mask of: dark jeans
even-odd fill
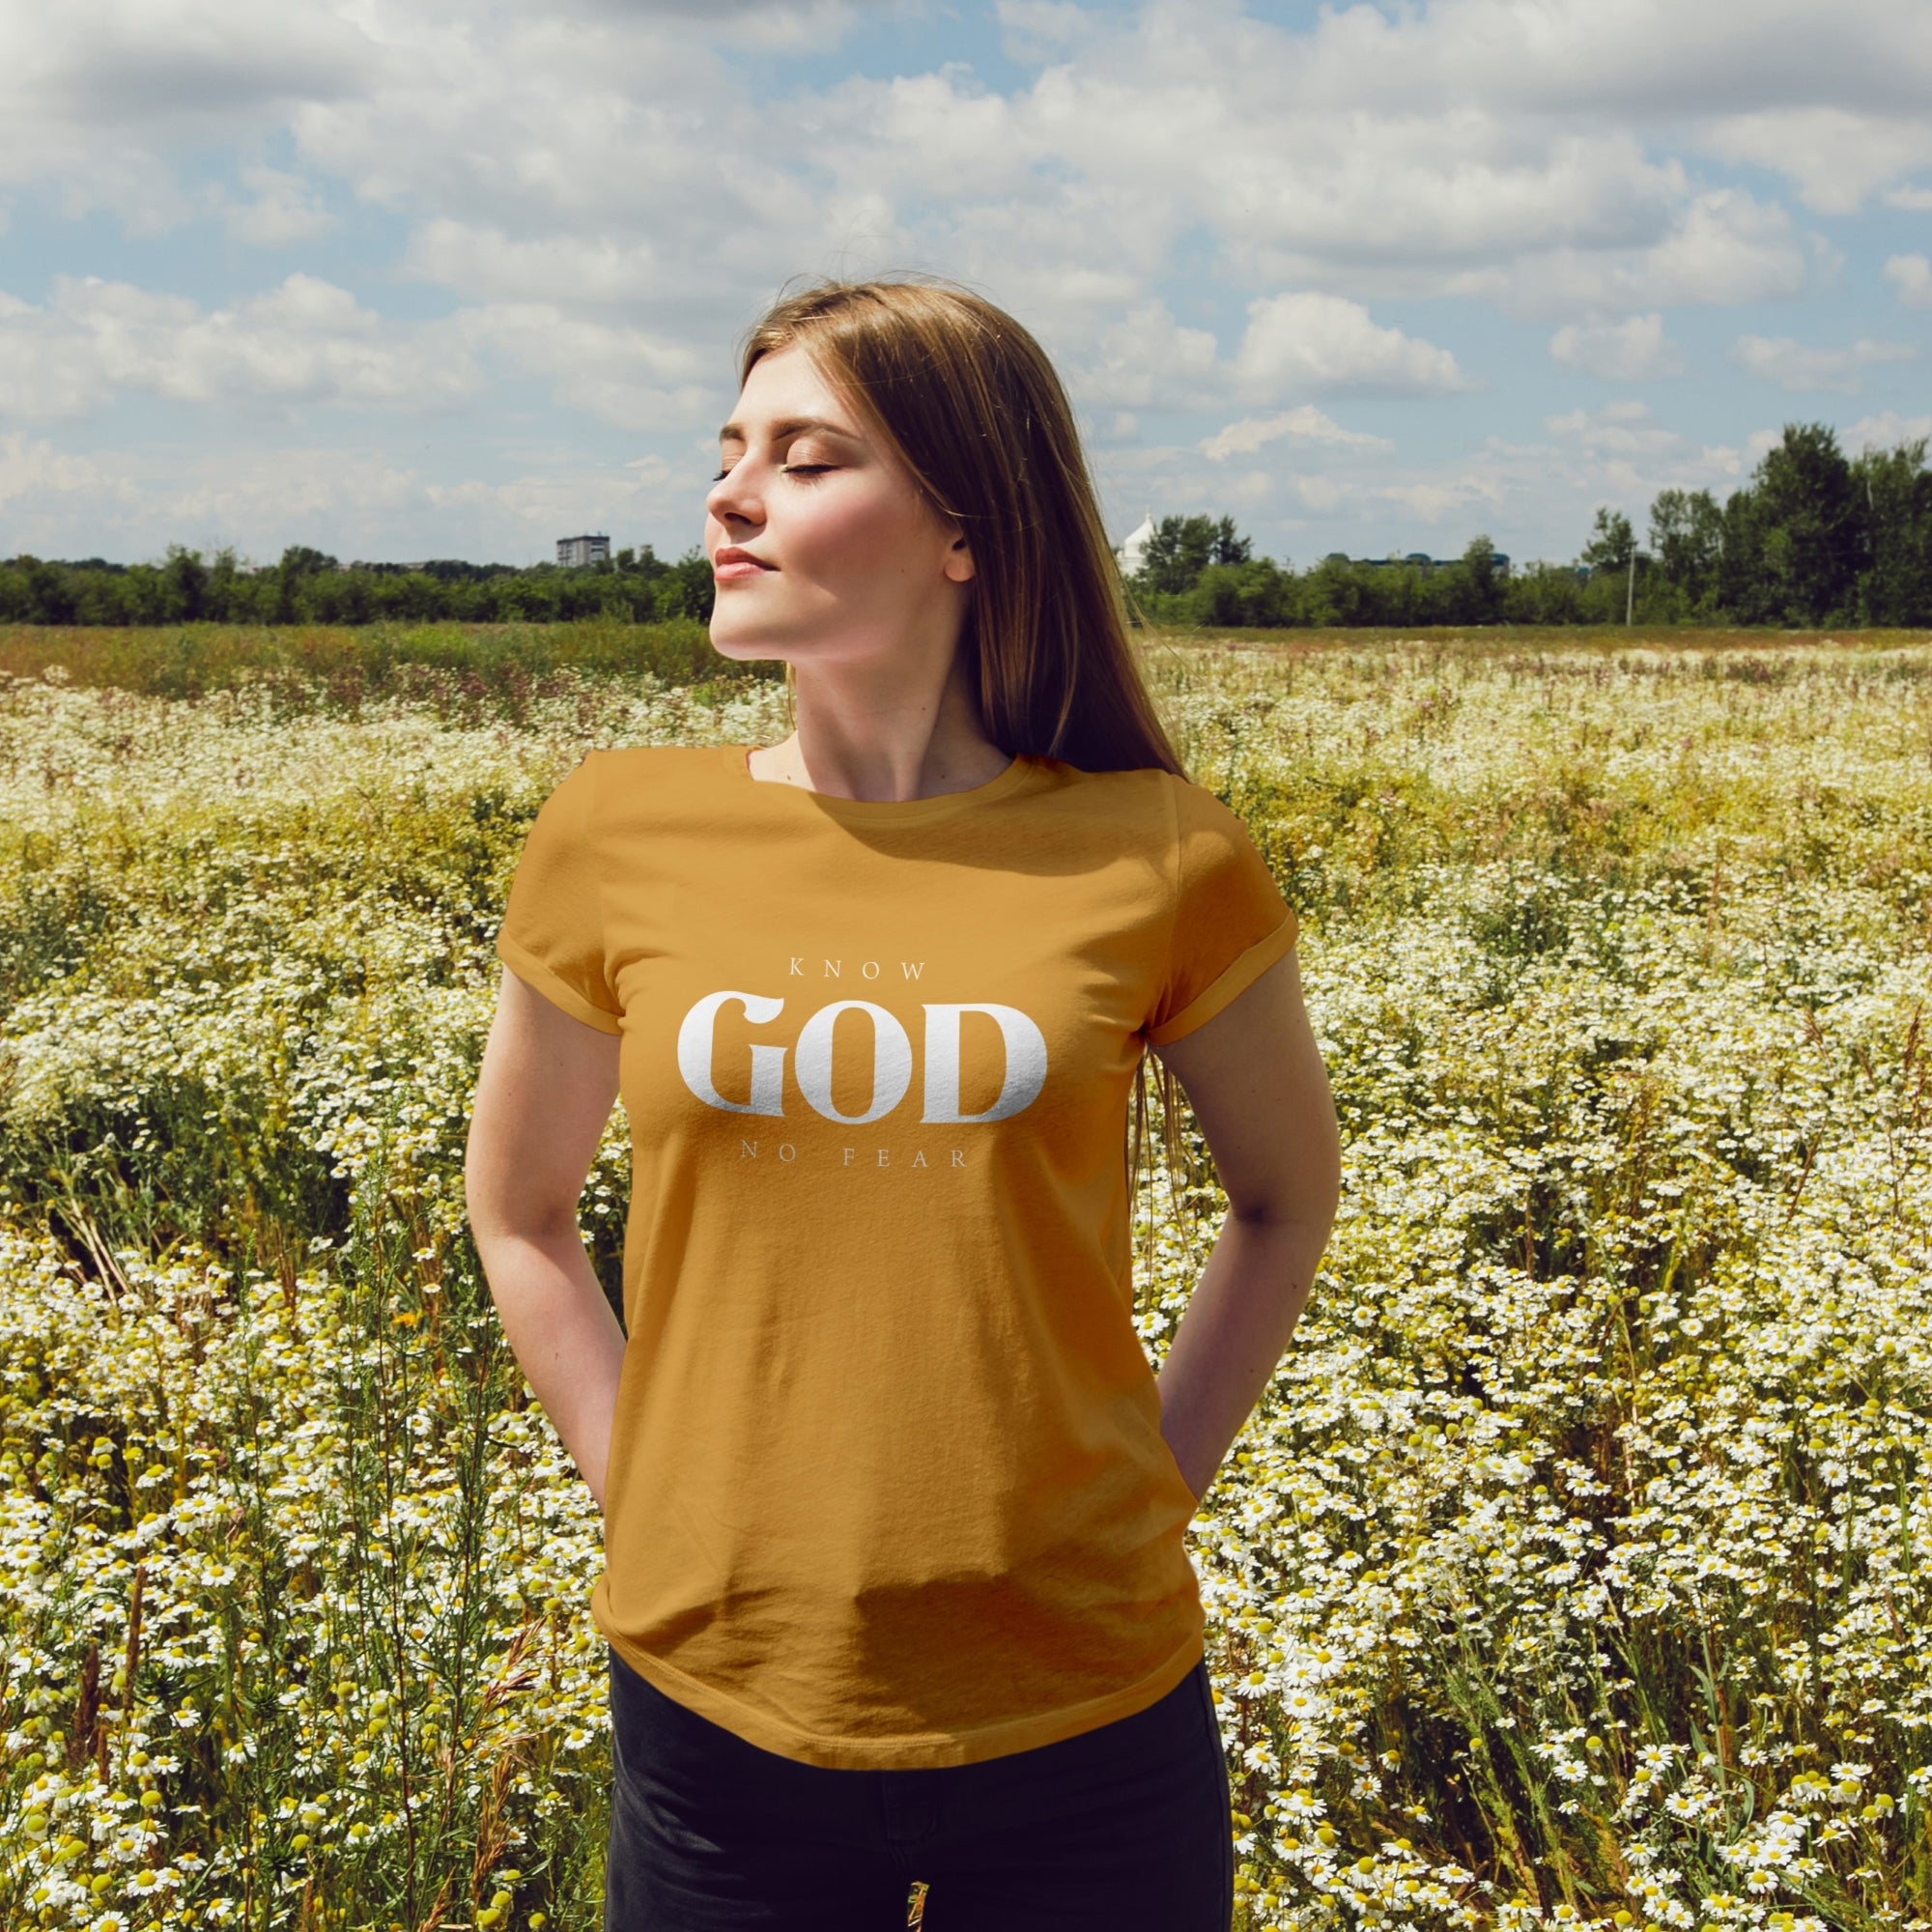
[[[863,1772],[811,1766],[757,1747],[668,1697],[611,1653],[614,1774],[604,1932],[732,1932],[753,1927],[798,1932],[897,1932],[908,1924],[908,1893],[916,1881],[926,1886],[922,1932],[1228,1932],[1232,1920],[1234,1866],[1229,1781],[1205,1662],[1151,1708],[1068,1739],[964,1766]]]

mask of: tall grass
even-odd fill
[[[155,629],[0,626],[0,673],[165,696],[192,698],[240,687],[272,695],[283,708],[353,710],[366,697],[399,696],[446,710],[461,706],[517,718],[529,698],[550,690],[558,672],[621,676],[644,674],[681,685],[729,684],[777,674],[772,664],[740,665],[712,651],[705,626],[689,618],[643,624],[596,619],[550,624],[384,623],[359,627],[189,624]]]
[[[1297,640],[1293,650],[1159,639],[1148,656],[1195,771],[1240,810],[1304,919],[1303,972],[1349,1138],[1346,1206],[1309,1315],[1192,1530],[1236,1798],[1242,1927],[1628,1925],[1909,1928],[1932,1916],[1926,1472],[1932,1396],[1927,940],[1932,940],[1932,649],[1745,640],[1704,649]],[[561,666],[521,686],[468,688],[460,671],[303,701],[238,674],[187,698],[36,674],[0,691],[0,1925],[518,1928],[596,1924],[605,1777],[602,1650],[583,1605],[598,1563],[596,1514],[499,1343],[462,1222],[461,1151],[507,875],[534,809],[584,744],[773,739],[777,690]],[[1210,1159],[1189,1133],[1198,1184],[1140,1201],[1150,1358],[1158,1362],[1221,1208]],[[582,1205],[593,1259],[612,1286],[628,1167],[613,1119]]]

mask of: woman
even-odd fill
[[[721,654],[786,663],[797,728],[776,747],[597,751],[561,781],[528,834],[497,946],[507,971],[478,1084],[467,1168],[470,1223],[510,1344],[604,1512],[607,1563],[590,1606],[610,1644],[615,1770],[605,1909],[610,1931],[886,1932],[923,1887],[924,1932],[1226,1931],[1233,1912],[1229,1792],[1184,1527],[1283,1352],[1326,1239],[1338,1189],[1335,1118],[1295,977],[1295,922],[1236,817],[1181,775],[1134,665],[1116,579],[1063,388],[1034,339],[991,304],[945,285],[831,284],[780,302],[752,334],[705,519]],[[1156,1382],[1132,1326],[1126,1104],[1149,1044],[1186,1088],[1232,1207]],[[575,1206],[611,1103],[621,1092],[635,1149],[620,1331],[582,1247]]]

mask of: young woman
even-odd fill
[[[923,1885],[923,1932],[1226,1932],[1233,1912],[1229,1789],[1184,1528],[1282,1354],[1324,1245],[1338,1195],[1336,1121],[1295,975],[1295,921],[1236,818],[1182,775],[1143,686],[1065,395],[1033,337],[990,303],[942,284],[830,284],[781,302],[751,335],[705,519],[721,654],[786,663],[797,727],[778,746],[593,752],[561,781],[529,831],[497,945],[506,972],[476,1092],[467,1172],[470,1223],[510,1344],[605,1514],[606,1566],[589,1605],[610,1645],[615,1771],[606,1891],[609,1932],[888,1932]],[[1132,1324],[1127,1101],[1149,1046],[1186,1089],[1232,1207],[1155,1382]],[[620,1330],[585,1258],[575,1207],[604,1123],[621,1093],[635,1150]]]

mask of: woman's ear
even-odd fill
[[[963,536],[957,536],[952,541],[945,556],[943,567],[948,580],[956,582],[969,582],[975,574],[975,565],[970,547]]]

